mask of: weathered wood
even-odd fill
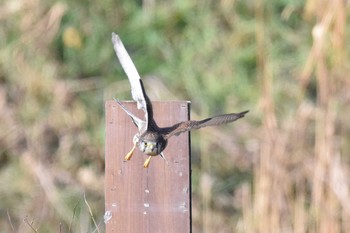
[[[191,198],[189,134],[185,133],[177,137],[170,137],[167,148],[163,151],[168,162],[166,162],[159,156],[153,157],[148,169],[143,168],[144,160],[148,157],[136,149],[131,161],[124,161],[124,157],[132,147],[132,139],[137,129],[125,112],[113,101],[106,101],[106,117],[105,174],[105,208],[111,217],[106,223],[106,233],[141,233],[145,232],[154,233],[186,233],[191,232]],[[160,127],[168,126],[181,121],[189,120],[189,103],[185,101],[176,101],[174,102],[153,102],[154,113],[155,119]],[[126,107],[143,120],[143,111],[136,109],[136,102],[122,102]]]

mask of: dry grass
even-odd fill
[[[265,13],[262,7],[262,1],[256,1],[256,18],[260,20],[256,30],[258,52],[258,76],[261,81],[262,95],[260,100],[263,117],[260,139],[259,161],[254,168],[254,180],[252,189],[245,188],[243,192],[254,198],[248,199],[242,199],[244,225],[240,231],[245,232],[346,232],[350,216],[349,201],[348,157],[341,148],[341,139],[345,137],[340,130],[345,124],[338,116],[339,110],[345,108],[349,100],[343,99],[342,94],[349,87],[345,72],[348,68],[342,59],[346,59],[345,35],[346,17],[346,9],[343,1],[325,1],[322,9],[318,8],[315,1],[308,1],[307,6],[314,5],[314,8],[309,8],[307,13],[309,17],[315,17],[315,23],[312,29],[312,47],[309,53],[307,61],[300,75],[295,77],[299,80],[301,94],[305,92],[305,87],[315,78],[317,98],[314,105],[309,103],[304,94],[300,98],[288,119],[279,119],[276,113],[276,101],[273,97],[274,93],[273,73],[266,47],[271,42],[265,34],[266,27],[264,23]]]
[[[296,2],[239,1],[223,0],[198,6],[181,0],[165,5],[157,1],[143,1],[143,5],[125,1],[82,4],[78,1],[67,3],[36,0],[7,0],[0,7],[0,225],[3,232],[93,232],[98,224],[101,233],[104,208],[103,196],[104,148],[103,100],[129,93],[129,87],[115,59],[109,37],[116,28],[122,33],[142,74],[152,74],[144,80],[152,99],[192,99],[194,119],[217,113],[250,109],[250,113],[233,126],[206,129],[193,134],[193,232],[279,232],[342,233],[350,230],[350,143],[349,139],[350,125],[349,42],[349,7],[345,1],[335,0]],[[81,200],[86,193],[85,205]]]

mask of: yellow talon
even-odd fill
[[[130,152],[129,151],[125,157],[125,160],[130,160],[136,147],[136,144],[134,144],[134,145]]]
[[[150,159],[151,161],[152,156],[149,156],[145,161],[143,166],[144,168],[148,168],[148,167],[150,163]]]

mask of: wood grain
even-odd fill
[[[106,223],[106,233],[141,233],[145,232],[156,233],[182,233],[191,232],[191,194],[189,133],[185,133],[177,137],[170,138],[167,147],[164,151],[167,163],[159,156],[153,157],[148,169],[143,168],[144,160],[148,157],[136,149],[131,161],[124,161],[124,157],[132,147],[132,139],[137,129],[125,112],[113,101],[107,101],[105,106],[106,116],[105,173],[105,210],[111,217]],[[183,101],[172,101],[170,102],[153,102],[155,120],[161,128],[181,121],[189,120],[189,102]],[[122,102],[129,110],[143,119],[143,112],[137,109],[135,102]]]

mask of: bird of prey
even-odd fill
[[[134,145],[130,152],[125,156],[125,160],[130,160],[136,147],[149,156],[144,163],[144,168],[148,168],[151,158],[154,156],[160,155],[165,160],[163,152],[167,145],[168,140],[171,136],[178,135],[187,131],[204,127],[224,124],[232,122],[245,116],[248,111],[244,111],[239,113],[234,113],[221,115],[208,118],[203,120],[197,121],[192,120],[188,121],[180,122],[172,126],[166,127],[159,127],[153,117],[152,105],[150,100],[145,91],[143,83],[137,70],[131,59],[118,35],[112,32],[112,41],[115,52],[130,82],[132,98],[136,101],[138,109],[142,109],[144,113],[144,120],[137,117],[126,108],[118,99],[114,99],[129,116],[138,129],[138,131],[132,140]]]

